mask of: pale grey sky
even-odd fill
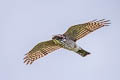
[[[120,1],[118,0],[0,0],[0,33],[1,37],[0,42],[1,46],[0,47],[1,51],[0,58],[0,80],[120,80],[120,24]],[[83,38],[77,42],[81,47],[90,52],[92,54],[84,58],[73,52],[68,51],[63,49],[58,50],[36,61],[31,65],[26,66],[23,62],[23,58],[26,53],[30,50],[39,42],[51,39],[52,35],[56,34],[63,33],[72,25],[73,25],[86,22],[91,20],[98,19],[104,19],[102,18],[109,19],[110,19],[112,24],[109,26],[100,29],[94,32]]]

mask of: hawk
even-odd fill
[[[79,46],[76,43],[76,41],[80,39],[90,33],[104,26],[109,26],[110,23],[108,22],[111,20],[107,20],[103,19],[101,20],[96,20],[90,21],[85,23],[72,26],[63,34],[59,34],[52,37],[52,40],[50,40],[38,43],[34,48],[25,55],[24,59],[24,63],[29,64],[31,64],[36,60],[42,57],[43,57],[49,53],[50,53],[61,48],[68,49],[66,50],[72,51],[82,56],[82,57],[86,57],[85,56],[90,54],[91,53],[83,49]]]

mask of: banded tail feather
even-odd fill
[[[76,52],[77,53],[83,57],[84,57],[90,54],[91,53],[84,50],[85,49],[81,49]]]

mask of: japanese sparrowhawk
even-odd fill
[[[50,53],[58,49],[63,48],[74,52],[82,56],[83,57],[84,57],[89,54],[91,53],[89,52],[88,52],[77,45],[76,42],[78,40],[90,33],[104,26],[108,26],[110,24],[109,21],[110,20],[101,19],[103,20],[96,20],[90,21],[86,23],[76,25],[72,26],[63,34],[59,34],[52,37],[52,40],[50,40],[38,43],[32,50],[28,52],[24,58],[24,63],[28,64],[32,64],[34,61],[42,57],[43,57],[49,53]]]

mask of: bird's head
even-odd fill
[[[65,36],[61,34],[57,34],[59,35],[54,35],[52,38],[52,39],[61,40],[65,39]]]

